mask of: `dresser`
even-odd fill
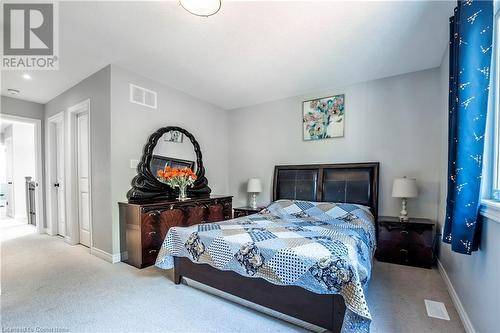
[[[184,201],[179,201],[175,199],[153,202],[135,203],[119,202],[119,208],[120,226],[125,232],[125,239],[127,255],[124,261],[129,264],[139,268],[143,268],[154,264],[159,250],[164,239],[168,231],[171,227],[177,226],[184,227],[202,223],[214,222],[231,219],[232,211],[232,196],[208,196],[206,197],[189,199]]]
[[[433,242],[435,234],[435,223],[429,219],[415,218],[410,218],[408,222],[400,222],[398,217],[393,217],[381,216],[378,220],[378,239],[376,255],[377,260],[385,262],[414,266],[419,267],[431,268],[433,261]]]

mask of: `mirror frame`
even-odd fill
[[[178,196],[178,190],[174,190],[169,186],[159,181],[156,177],[150,170],[150,163],[153,155],[153,151],[156,146],[158,141],[166,133],[170,131],[179,131],[192,142],[196,157],[196,171],[197,179],[192,186],[187,189],[188,196],[196,197],[207,196],[212,192],[208,185],[208,181],[205,176],[205,170],[203,165],[201,149],[199,144],[191,133],[184,129],[176,126],[167,126],[159,129],[150,136],[143,150],[142,158],[137,167],[137,174],[133,179],[131,184],[132,188],[128,191],[127,196],[128,202],[150,200],[173,199]]]

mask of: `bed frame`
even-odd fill
[[[272,284],[261,278],[253,278],[245,277],[231,271],[221,271],[206,264],[196,264],[185,258],[175,256],[174,279],[175,284],[181,283],[181,278],[185,277],[265,307],[329,330],[333,332],[340,332],[345,311],[345,304],[341,295],[328,295],[312,293],[302,288],[294,286],[280,286]],[[287,199],[328,202],[345,202],[362,204],[370,207],[377,223],[378,211],[378,192],[379,162],[375,163],[299,165],[276,166],[274,171],[273,194],[273,201],[281,199]]]

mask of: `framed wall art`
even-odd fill
[[[305,101],[303,103],[303,137],[304,141],[318,140],[323,139],[339,137],[344,137],[344,132],[345,112],[344,108],[345,98],[344,94]]]

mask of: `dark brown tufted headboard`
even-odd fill
[[[367,163],[329,164],[303,165],[295,165],[275,166],[273,189],[273,200],[285,199],[315,201],[320,202],[336,202],[362,204],[370,207],[376,220],[378,216],[378,196],[379,162]]]

